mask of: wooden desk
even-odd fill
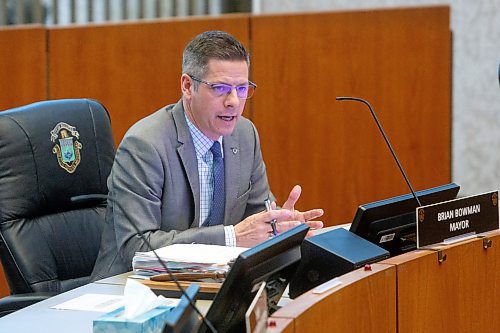
[[[315,295],[310,291],[290,303],[278,311],[271,317],[277,327],[268,328],[268,332],[384,332],[497,332],[500,328],[500,317],[497,312],[500,307],[500,230],[482,234],[491,241],[491,247],[485,248],[483,238],[476,238],[451,245],[441,246],[427,250],[418,250],[385,260],[371,266],[373,271],[368,273],[360,269],[339,277],[344,282],[342,286],[323,295]],[[439,254],[447,256],[444,261],[438,262]]]
[[[398,332],[497,332],[500,328],[500,317],[497,312],[500,307],[500,230],[484,234],[492,241],[492,247],[485,249],[483,245],[483,240],[477,238],[453,245],[437,247],[447,259],[439,264],[437,251],[418,251],[387,259],[383,263],[396,265],[397,275]]]
[[[271,317],[276,323],[276,328],[269,328],[267,332],[396,332],[396,270],[394,265],[373,264],[370,271],[366,271],[362,268],[339,277],[342,285],[322,294],[315,294],[310,290],[279,310]]]
[[[438,263],[438,252],[433,250],[418,250],[371,265],[371,270],[359,269],[339,277],[343,284],[322,294],[315,294],[310,291],[287,304],[271,317],[276,326],[268,328],[267,332],[315,332],[492,332],[496,332],[500,326],[498,311],[500,304],[500,230],[484,234],[493,244],[488,248],[483,248],[483,239],[478,238],[439,248],[446,257],[445,261]],[[86,293],[122,294],[126,274],[99,281],[53,297],[0,319],[0,332],[66,332],[70,328],[71,332],[92,332],[92,321],[102,314],[95,312],[55,310],[50,307]],[[198,301],[197,305],[206,313],[210,301]]]

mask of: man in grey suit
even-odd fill
[[[305,222],[313,228],[322,228],[322,221],[311,221],[324,213],[320,208],[301,213],[293,208],[301,193],[299,185],[294,187],[282,208],[266,211],[264,201],[270,197],[275,209],[274,197],[270,191],[257,132],[253,124],[242,115],[246,100],[251,97],[256,85],[248,80],[249,56],[243,45],[232,36],[222,31],[209,31],[196,36],[184,49],[181,82],[182,99],[177,103],[163,108],[133,125],[126,134],[117,150],[115,161],[108,182],[109,194],[106,218],[99,255],[92,276],[92,281],[131,270],[132,259],[136,251],[149,251],[148,247],[138,235],[133,225],[137,226],[155,249],[176,243],[199,243],[251,247],[269,238],[272,230],[269,221],[276,219],[277,232],[282,232]]]

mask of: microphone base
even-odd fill
[[[340,228],[314,236],[305,239],[301,247],[301,260],[295,274],[290,282],[289,291],[290,298],[294,298],[315,287],[334,278],[369,264],[388,258],[391,254],[384,249],[366,240],[343,228]]]

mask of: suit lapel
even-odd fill
[[[195,213],[195,217],[191,227],[198,227],[200,216],[200,203],[198,165],[193,142],[185,117],[181,100],[174,107],[173,112],[173,116],[177,131],[179,145],[177,149],[178,153],[188,179],[194,201]],[[225,226],[230,215],[230,209],[234,206],[238,193],[240,177],[241,164],[240,155],[240,146],[234,131],[231,135],[224,137],[223,142],[224,155],[225,177],[225,213],[224,224]]]
[[[241,165],[239,141],[236,139],[236,135],[234,133],[224,138],[223,141],[224,155],[225,177],[225,212],[224,225],[229,222],[227,220],[230,215],[230,209],[234,206],[236,198],[238,197],[238,191],[239,187]]]
[[[173,117],[175,125],[177,129],[177,137],[179,144],[177,151],[187,177],[191,190],[194,201],[195,213],[194,220],[191,226],[199,227],[200,211],[200,204],[198,166],[195,149],[189,129],[186,121],[181,100],[173,107]]]

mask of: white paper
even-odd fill
[[[229,247],[217,245],[195,244],[174,244],[155,250],[161,259],[171,272],[225,272],[229,271],[229,262],[238,257],[241,252],[247,250],[247,248],[237,247]],[[155,275],[162,272],[166,272],[164,267],[154,254],[152,250],[149,252],[136,252],[133,258],[132,265],[134,272],[139,275]]]
[[[222,246],[218,245],[196,244],[174,244],[156,250],[156,252],[163,260],[167,261],[191,263],[213,264],[226,265],[231,260],[237,257],[243,251],[247,250],[247,248]],[[150,252],[139,252],[135,254],[142,255],[156,258],[151,250]]]
[[[65,310],[92,311],[101,312],[109,312],[114,310],[124,305],[124,299],[122,295],[93,294],[85,294],[75,298],[57,305],[50,307],[54,309]]]

